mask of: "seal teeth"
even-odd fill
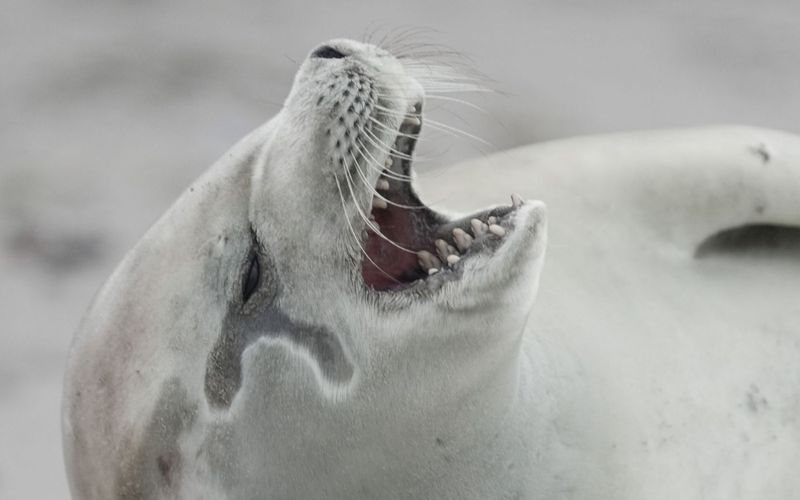
[[[459,255],[451,254],[447,256],[447,261],[448,265],[452,266],[457,263],[460,259]]]
[[[421,122],[419,118],[412,116],[406,116],[403,122],[403,126],[420,126]]]
[[[489,232],[499,237],[501,237],[505,236],[506,232],[506,231],[502,226],[495,224],[491,224],[488,228]]]
[[[440,257],[442,261],[446,261],[448,256],[450,254],[449,249],[449,245],[442,239],[438,239],[434,242],[437,252],[438,256]]]
[[[437,268],[432,268],[428,270],[428,276],[433,275],[439,272],[439,269]]]
[[[384,209],[388,208],[388,205],[386,201],[382,199],[377,197],[373,197],[372,202],[372,207],[375,208]]]
[[[488,225],[479,220],[480,219],[473,218],[470,222],[473,232],[473,233],[476,238],[482,236],[486,234],[488,230]]]
[[[428,251],[423,250],[418,252],[417,251],[418,261],[421,268],[426,271],[430,271],[432,269],[441,267],[441,262],[438,258]]]
[[[387,157],[384,163],[385,167],[390,169],[393,163],[393,159],[391,157]]]
[[[390,189],[390,185],[388,180],[382,178],[380,179],[379,179],[376,185],[377,190],[387,191]]]
[[[468,250],[472,244],[473,239],[470,235],[460,228],[455,228],[452,232],[456,245],[460,252],[464,252]]]

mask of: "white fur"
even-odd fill
[[[747,224],[779,224],[800,227],[800,137],[746,126],[630,133],[565,140],[521,148],[459,166],[459,177],[482,182],[422,184],[424,198],[447,199],[450,206],[467,211],[495,199],[501,193],[518,190],[539,196],[548,203],[549,230],[547,262],[523,344],[523,359],[531,359],[530,389],[546,392],[545,413],[535,401],[523,411],[534,429],[544,430],[545,439],[526,442],[527,451],[541,457],[533,471],[540,498],[713,499],[792,499],[800,489],[796,466],[800,459],[800,319],[800,262],[797,257],[760,255],[693,257],[703,239],[721,230]],[[769,151],[767,162],[759,151]]]
[[[171,498],[732,498],[788,498],[797,487],[792,465],[797,462],[797,370],[780,380],[758,371],[759,363],[779,360],[788,371],[798,354],[796,330],[784,331],[796,344],[780,347],[737,333],[735,360],[706,357],[722,339],[704,333],[714,317],[734,330],[762,320],[737,308],[679,295],[687,283],[699,283],[707,291],[720,286],[689,259],[690,249],[703,235],[741,217],[723,215],[744,208],[741,196],[729,200],[726,179],[751,171],[753,158],[735,148],[751,140],[748,132],[800,152],[795,139],[764,132],[719,131],[623,136],[537,146],[492,158],[493,176],[485,163],[467,164],[458,176],[482,181],[445,199],[491,203],[527,184],[550,203],[555,235],[543,291],[532,313],[546,241],[544,205],[531,201],[517,214],[517,228],[493,258],[474,257],[462,277],[425,298],[369,293],[359,283],[359,254],[347,225],[359,223],[351,198],[346,219],[333,178],[326,118],[312,107],[330,72],[325,62],[310,60],[303,64],[283,111],[236,146],[187,191],[126,258],[96,298],[73,345],[65,387],[64,432],[66,462],[74,498],[113,498],[119,494],[118,472],[152,430],[155,401],[169,379],[178,379],[195,411],[193,421],[177,437],[181,466],[173,487],[158,490],[153,496]],[[279,310],[295,320],[327,326],[340,336],[355,375],[345,387],[329,384],[310,355],[282,340],[262,339],[244,351],[242,386],[229,408],[211,408],[205,398],[203,384],[207,358],[220,333],[221,320],[238,293],[241,262],[253,225],[282,280]],[[390,102],[401,112],[423,95],[395,59],[371,47],[340,40],[329,43],[355,53],[361,68],[393,84]],[[797,170],[787,159],[777,178],[763,181],[778,201],[768,214],[794,222]],[[730,386],[755,384],[768,389],[777,417],[748,422],[734,404],[746,394]],[[708,200],[708,192],[720,189],[715,210],[686,211],[686,200]],[[755,173],[736,185],[745,197],[766,174]],[[733,451],[758,462],[758,471],[748,472],[748,462],[724,463]],[[658,187],[680,173],[686,179],[675,189]],[[363,205],[371,196],[365,188],[356,198]],[[728,323],[719,311],[741,313]],[[741,426],[757,441],[741,441]],[[436,194],[445,194],[451,184],[441,184]],[[697,146],[680,148],[686,138]],[[714,379],[693,384],[709,373]],[[674,302],[661,296],[677,292]]]

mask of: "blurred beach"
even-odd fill
[[[538,141],[613,131],[738,123],[800,132],[800,2],[785,0],[758,2],[707,0],[688,2],[559,0],[488,2],[269,2],[151,1],[5,0],[0,19],[0,152],[0,386],[0,499],[68,499],[62,463],[60,433],[61,376],[70,339],[94,293],[123,256],[180,192],[240,137],[278,112],[300,61],[319,43],[334,37],[374,38],[416,27],[430,29],[420,39],[461,50],[477,71],[490,77],[494,93],[459,96],[485,109],[484,113],[458,104],[429,106],[438,119],[485,140],[487,144],[439,134],[424,135],[419,154],[432,160],[420,165],[422,182],[470,183],[478,180],[434,171],[459,160]],[[546,199],[546,192],[521,194]]]

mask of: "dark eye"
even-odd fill
[[[243,303],[246,303],[257,288],[260,280],[260,266],[257,255],[254,254],[251,258],[244,277],[242,291],[242,295]]]
[[[325,45],[318,48],[312,52],[311,57],[315,58],[338,59],[346,57],[343,53],[332,47]]]

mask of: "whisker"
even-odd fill
[[[392,201],[386,198],[378,192],[373,185],[369,183],[365,176],[363,172],[359,167],[358,161],[351,153],[354,163],[354,167],[360,177],[362,181],[369,189],[373,195],[383,200],[389,204],[401,208],[415,210],[424,208],[423,204],[415,206],[400,204]]]
[[[391,114],[397,116],[405,117],[408,113],[388,108],[379,104],[375,104],[374,107],[379,110],[383,112],[385,114]],[[381,95],[381,97],[386,97],[386,95]]]
[[[416,139],[417,136],[412,134],[403,133],[389,127],[378,120],[375,119],[368,115],[368,119],[372,121],[379,126],[384,129],[392,133],[396,133],[397,136],[405,137],[413,139]]]
[[[394,150],[379,139],[370,131],[363,129],[363,136],[368,139],[377,150],[390,156],[394,156],[402,159],[406,159],[410,160],[411,156],[399,152]]]
[[[412,37],[420,38],[428,35],[432,33],[439,33],[432,28],[428,28],[417,26],[404,26],[406,27],[401,27],[393,37],[386,40],[385,48],[394,54],[398,47],[403,45],[408,43],[405,41]]]
[[[368,150],[367,146],[361,142],[357,140],[354,144],[362,156],[368,156],[372,160],[367,162],[367,166],[371,168],[378,173],[387,177],[393,179],[403,182],[411,182],[412,177],[402,174],[393,172],[381,164]]]
[[[356,194],[351,181],[351,177],[349,173],[349,165],[346,164],[344,167],[345,179],[347,183],[353,202],[361,219],[365,222],[366,226],[374,232],[379,234],[380,230],[378,225],[372,222],[364,213],[358,202]]]
[[[460,129],[436,121],[429,118],[427,118],[425,122],[429,126],[435,129],[438,129],[445,132],[450,132],[454,134],[458,134],[476,141],[490,147],[494,147],[494,145],[474,135]]]
[[[446,102],[452,102],[463,105],[484,113],[488,114],[487,110],[475,104],[465,100],[452,97],[448,96],[443,96],[432,94],[426,94],[425,99],[448,101]]]
[[[345,179],[357,210],[362,219],[371,230],[377,235],[400,250],[416,255],[417,252],[402,246],[384,235],[380,232],[380,228],[375,224],[365,215],[357,201],[357,198],[352,184],[352,180],[349,171],[349,165],[345,165],[344,171],[345,173]],[[374,188],[372,188],[372,189],[374,193]]]
[[[455,83],[446,81],[434,82],[427,82],[422,78],[417,79],[426,91],[446,93],[497,93],[497,91],[478,84],[464,83]],[[382,88],[404,92],[415,89],[411,86],[404,86],[399,87],[395,86],[382,85]],[[379,94],[379,97],[395,97],[387,94]]]
[[[377,269],[383,274],[395,282],[400,284],[400,282],[384,270],[371,258],[366,250],[363,246],[350,221],[349,215],[347,212],[346,205],[342,189],[338,177],[334,171],[334,177],[345,217],[349,230],[359,250],[369,261]]]
[[[383,143],[370,131],[366,129],[363,129],[364,134],[362,135],[372,142],[374,147],[384,153],[390,156],[397,158],[409,160],[415,159],[410,155],[405,153],[400,152],[389,146]],[[414,161],[426,161],[418,158]]]

